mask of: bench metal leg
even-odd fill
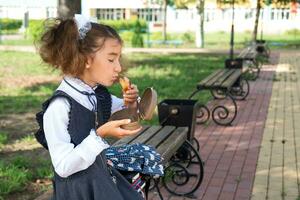
[[[189,99],[191,99],[199,92],[201,91],[198,89],[197,89],[193,92],[192,93],[188,98]]]
[[[160,191],[159,185],[160,179],[153,179],[154,181],[154,186],[156,189],[160,198],[160,200],[163,200],[163,197]]]
[[[212,117],[213,121],[219,125],[231,125],[232,121],[236,118],[237,112],[237,105],[235,99],[230,95],[232,94],[227,93],[226,98],[222,99],[220,99],[216,107],[215,105],[212,111]],[[232,103],[228,103],[229,100]]]
[[[219,90],[218,89],[214,90],[210,90],[210,92],[214,99],[225,99],[226,97],[226,92],[222,91],[224,90]]]
[[[192,139],[192,143],[193,147],[197,150],[198,153],[200,149],[200,145],[198,141],[194,136]]]
[[[245,60],[245,62],[249,69],[248,70],[247,75],[248,73],[250,77],[248,77],[252,80],[256,80],[259,76],[260,72],[260,65],[261,65],[260,63],[255,60],[257,59],[253,59],[249,60]]]
[[[198,104],[197,110],[196,113],[196,123],[199,124],[204,124],[209,120],[210,116],[210,111],[206,105],[202,104]]]
[[[237,112],[237,105],[235,99],[230,93],[231,92],[226,92],[223,90],[210,90],[211,93],[215,100],[216,100],[211,109],[210,109],[206,106],[202,104],[199,104],[199,109],[196,116],[197,122],[198,124],[202,124],[207,122],[210,117],[211,114],[213,121],[219,125],[231,125],[232,121],[236,118]],[[241,92],[241,98],[246,98],[249,92],[249,85],[247,80],[245,83],[247,88],[247,92]],[[189,99],[193,98],[197,93],[201,91],[202,90],[197,89],[190,95]]]
[[[191,198],[197,198],[193,194],[199,187],[203,179],[204,172],[203,163],[197,150],[193,146],[190,142],[186,141],[183,145],[172,158],[169,165],[165,170],[165,175],[162,179],[163,186],[172,194],[179,196],[185,196]]]
[[[230,93],[235,100],[243,100],[248,96],[250,88],[249,83],[246,79],[242,79],[240,80],[238,85],[231,88]]]
[[[197,104],[196,117],[196,123],[199,124],[204,124],[209,120],[210,116],[210,112],[209,108],[205,105],[200,103]],[[202,90],[196,89],[189,97],[188,99],[192,99],[192,97],[194,97],[197,93],[201,91]]]
[[[160,200],[164,200],[159,187],[160,179],[161,178],[156,178],[156,179],[149,177],[148,181],[147,179],[148,183],[147,181],[148,186],[146,194],[146,200],[148,199],[148,191],[150,191],[154,189],[156,189],[157,192],[160,199]]]

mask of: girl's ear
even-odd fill
[[[90,67],[92,63],[92,57],[90,56],[88,56],[86,62],[86,66],[85,66],[87,69],[90,68]]]

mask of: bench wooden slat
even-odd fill
[[[235,69],[223,69],[224,71],[224,73],[222,77],[219,77],[219,79],[215,81],[212,85],[214,87],[222,87],[223,83],[229,78],[230,78],[230,76],[234,73]]]
[[[151,138],[158,132],[159,132],[160,128],[161,129],[163,128],[160,126],[152,126],[149,128],[140,135],[130,142],[131,144],[134,143],[145,143]]]
[[[222,87],[229,89],[238,79],[241,75],[242,73],[242,69],[235,69],[231,76],[224,82],[222,83]]]
[[[219,74],[220,73],[222,72],[222,69],[220,69],[218,70],[213,73],[212,73],[207,77],[198,83],[198,85],[202,86],[206,84],[207,80],[208,81]]]
[[[162,164],[165,165],[170,159],[173,154],[177,151],[187,138],[188,128],[189,127],[179,127],[172,133],[173,134],[164,141],[157,147],[157,152],[160,153],[163,158]]]
[[[254,45],[253,45],[249,47],[241,51],[241,52],[238,56],[238,58],[241,58],[245,60],[254,60],[257,54],[256,50],[256,46]]]
[[[205,86],[209,88],[210,87],[217,81],[221,78],[227,73],[227,69],[221,69],[221,71],[222,72],[218,73],[218,75],[214,77],[205,83]]]
[[[148,124],[147,126],[143,126],[141,131],[134,135],[125,137],[116,141],[117,142],[113,143],[114,146],[118,145],[127,144],[129,143],[140,135],[141,135],[150,127]]]
[[[157,148],[157,146],[159,146],[162,141],[166,140],[176,127],[172,126],[165,126],[160,130],[159,131],[159,132],[154,135],[156,136],[151,138],[151,139],[146,142],[146,144],[154,147]]]

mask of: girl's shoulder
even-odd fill
[[[48,149],[47,141],[46,141],[43,124],[44,116],[47,111],[49,111],[49,106],[51,105],[54,110],[60,110],[60,113],[63,109],[58,108],[63,106],[66,107],[64,104],[69,103],[69,105],[71,105],[72,99],[68,94],[62,91],[58,90],[56,90],[51,97],[46,100],[42,105],[42,110],[36,114],[36,120],[38,124],[39,127],[36,133],[35,132],[35,136],[38,142],[46,149]],[[60,99],[62,99],[65,101],[60,101]],[[52,102],[55,104],[51,104]],[[68,112],[67,110],[66,108],[66,112]]]
[[[62,98],[66,99],[70,104],[72,100],[72,97],[63,91],[59,90],[56,90],[51,97],[46,100],[42,105],[42,110],[46,111],[45,110],[47,109],[51,102],[52,102],[56,99],[58,98]]]

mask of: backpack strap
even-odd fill
[[[39,128],[35,134],[34,134],[36,139],[44,148],[48,150],[48,147],[47,142],[45,136],[43,124],[43,118],[44,114],[46,111],[51,102],[52,101],[56,98],[58,97],[62,97],[66,99],[67,99],[71,106],[72,106],[72,100],[70,96],[64,92],[62,91],[57,90],[53,95],[52,97],[51,97],[42,104],[42,110],[36,114],[36,120],[38,124]]]

